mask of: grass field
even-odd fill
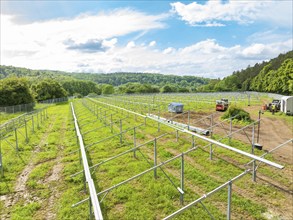
[[[166,114],[167,102],[183,100],[185,109],[211,114],[215,111],[211,96],[192,97],[183,94],[174,96],[135,96],[103,97],[91,100],[87,99],[73,101],[87,153],[89,165],[102,164],[91,170],[97,192],[101,192],[150,168],[195,147],[193,151],[184,155],[184,205],[180,204],[180,194],[177,187],[181,187],[181,157],[145,174],[99,196],[104,219],[162,219],[184,206],[240,174],[248,168],[245,164],[251,160],[234,152],[214,146],[213,159],[210,161],[210,147],[208,143],[198,138],[192,139],[191,135],[181,131],[176,139],[176,130],[162,124],[158,128],[158,123],[150,119],[145,120],[141,117],[108,105],[109,104],[122,107],[139,113]],[[88,197],[88,193],[84,191],[83,175],[70,176],[83,170],[79,157],[77,141],[69,103],[48,107],[48,117],[33,134],[31,130],[28,144],[24,138],[20,137],[18,153],[5,141],[1,141],[1,150],[5,176],[0,178],[0,219],[89,219],[89,205],[87,201],[73,209],[72,205]],[[234,182],[232,188],[231,219],[270,219],[292,219],[292,161],[282,161],[274,154],[270,154],[265,158],[286,166],[282,171],[263,164],[258,168],[256,182],[252,181],[251,173]],[[221,190],[176,216],[175,219],[211,219],[225,219],[227,210],[227,186]],[[221,141],[243,151],[250,152],[251,146],[245,141],[232,138],[231,142],[226,138]],[[232,105],[245,107],[248,103],[248,99],[231,94]],[[255,96],[250,99],[251,106],[261,106],[266,97]],[[290,121],[290,117],[276,114],[274,119]],[[105,160],[126,151],[130,152],[109,161]],[[213,139],[219,139],[224,135],[215,133]],[[15,140],[13,135],[7,139],[11,144]],[[156,164],[154,160],[154,146],[157,153]],[[266,151],[254,151],[259,156]],[[134,152],[129,149],[142,145]],[[106,140],[109,136],[115,136]]]

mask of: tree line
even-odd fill
[[[253,67],[249,66],[245,69],[238,71],[233,72],[233,74],[220,80],[221,79],[212,79],[209,83],[198,88],[198,91],[206,92],[219,91],[250,91],[269,92],[282,94],[287,95],[293,95],[293,51],[290,51],[284,54],[281,54],[277,57],[266,62],[256,63]]]
[[[293,50],[285,54],[281,54],[277,57],[267,62],[257,63],[252,67],[248,66],[246,69],[234,72],[233,74],[223,79],[209,79],[191,76],[180,76],[144,73],[122,73],[100,74],[78,73],[71,73],[59,71],[43,70],[34,70],[9,66],[0,66],[0,106],[5,106],[23,104],[39,101],[67,96],[76,96],[81,97],[91,94],[102,95],[115,94],[152,93],[193,92],[234,91],[251,91],[269,92],[292,95],[293,93]]]

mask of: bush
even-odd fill
[[[73,96],[76,98],[83,98],[82,94],[78,93],[74,93]]]
[[[8,78],[1,80],[0,81],[0,106],[9,106],[25,104],[32,103],[34,102],[34,99],[29,87],[27,80],[25,78],[21,78],[11,77],[13,78]]]
[[[250,117],[250,114],[244,110],[243,109],[231,106],[230,106],[227,111],[226,111],[222,117],[222,119],[226,119],[229,118],[234,117],[233,120],[235,120],[236,118],[237,121],[250,122],[252,121]]]

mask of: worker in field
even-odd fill
[[[271,107],[272,111],[272,115],[274,115],[276,108],[277,107],[273,104]]]

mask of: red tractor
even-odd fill
[[[216,100],[216,111],[225,111],[227,110],[229,105],[228,100],[228,99],[221,98],[223,99],[219,100]]]

